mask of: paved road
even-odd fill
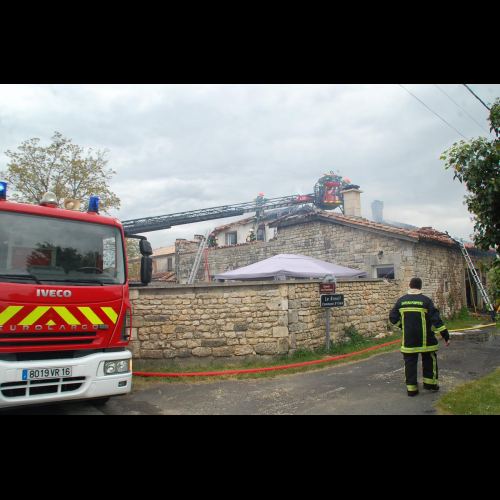
[[[171,384],[157,383],[147,389],[136,390],[129,396],[112,400],[104,407],[96,407],[88,403],[80,403],[19,410],[10,414],[79,415],[317,415],[431,415],[436,413],[433,405],[440,396],[458,385],[486,375],[500,367],[500,336],[491,337],[482,330],[479,334],[471,333],[468,338],[456,337],[450,349],[442,346],[439,354],[442,392],[438,394],[422,391],[418,398],[407,398],[402,357],[399,352],[380,355],[367,360],[297,375],[281,375],[273,379],[213,382],[194,384],[188,382]]]

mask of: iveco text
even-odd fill
[[[54,298],[57,297],[62,298],[62,297],[66,298],[70,298],[72,296],[72,292],[68,290],[57,290],[59,291],[53,290],[37,290],[37,297],[50,297]]]

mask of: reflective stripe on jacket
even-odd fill
[[[445,340],[449,340],[449,334],[439,312],[431,299],[422,294],[408,294],[401,298],[393,309],[390,314],[390,320],[392,324],[402,329],[403,333],[403,343],[401,351],[409,354],[414,353],[431,352],[439,350],[438,341],[434,333],[441,333]],[[436,332],[431,331],[433,325]]]

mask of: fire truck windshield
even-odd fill
[[[38,283],[48,284],[65,283],[86,286],[95,284],[101,286],[126,284],[124,248],[121,231],[117,228],[110,226],[39,216],[0,212],[0,282],[31,284]]]

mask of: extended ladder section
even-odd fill
[[[172,227],[182,225],[239,216],[260,210],[266,211],[294,206],[301,206],[314,203],[315,201],[314,195],[296,195],[266,200],[264,204],[257,204],[255,201],[233,205],[217,207],[206,209],[161,216],[125,221],[122,222],[124,231],[130,234],[142,234],[150,232],[168,229]]]
[[[211,231],[207,231],[207,232],[203,241],[201,241],[198,250],[193,267],[190,275],[187,284],[194,284],[196,279],[197,274],[203,258],[204,258],[205,251],[208,241],[208,237]]]
[[[459,244],[460,247],[468,267],[472,275],[477,287],[480,292],[485,304],[490,312],[495,313],[495,309],[488,295],[486,290],[483,285],[482,281],[476,270],[475,266],[465,245],[463,241],[452,237],[449,233],[447,233],[449,237]]]

